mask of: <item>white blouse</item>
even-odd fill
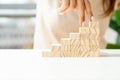
[[[52,43],[59,43],[59,42],[61,38],[65,38],[68,37],[69,33],[72,32],[78,32],[79,28],[79,21],[78,16],[76,11],[70,12],[67,13],[63,15],[59,15],[57,11],[58,7],[59,9],[60,3],[59,5],[58,0],[38,0],[37,3],[37,11],[36,24],[34,38],[34,49],[46,49],[50,48]],[[104,12],[103,10],[102,3],[101,1],[103,0],[89,0],[91,4],[92,9],[94,17],[95,17],[96,21],[99,21],[100,25],[100,35],[101,39],[100,44],[101,48],[105,48],[106,44],[106,40],[105,42],[104,37],[105,32],[109,25],[110,16],[109,16],[105,18],[101,18],[98,16]],[[88,22],[87,15],[86,16],[86,22]]]

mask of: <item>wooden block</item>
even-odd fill
[[[91,22],[93,23],[89,23],[90,27],[90,43],[89,41],[90,45],[90,56],[96,55],[94,54],[97,53],[98,55],[100,47],[99,45],[100,37],[99,24],[98,22]]]
[[[82,34],[89,34],[90,32],[89,28],[90,29],[89,27],[80,27],[79,29],[79,33]]]
[[[71,55],[72,57],[76,57],[80,56],[80,44],[81,46],[80,39],[80,33],[70,33],[71,45]]]
[[[95,22],[95,28],[97,33],[100,34],[100,27],[99,24],[100,26],[99,22]]]
[[[76,50],[78,49],[74,50],[71,51],[73,57],[87,57],[89,54],[89,46],[80,46],[80,49]]]
[[[81,56],[80,51],[76,52],[78,51],[73,51],[75,52],[72,51],[71,57],[80,57]]]
[[[72,47],[74,47],[78,46],[78,48],[72,48],[71,51],[71,56],[74,57],[80,57],[81,53],[80,48],[82,47],[79,45],[72,45]]]
[[[80,51],[81,45],[79,44],[71,44],[71,55],[74,57],[80,56]]]
[[[89,42],[89,38],[90,32],[89,27],[82,27],[82,29],[81,27],[79,31],[80,33],[80,37],[81,45],[90,45],[88,44]]]
[[[90,46],[95,45],[99,46],[99,40],[94,40],[90,39],[89,41],[89,45],[92,45]]]
[[[99,24],[98,22],[93,22],[95,23],[91,22],[89,23],[90,27],[90,36],[92,39],[96,39],[99,40],[100,39],[100,35]]]
[[[88,57],[89,55],[89,49],[90,51],[89,43],[89,39],[90,31],[90,27],[86,27],[86,25],[82,25],[84,26],[79,28],[80,38],[80,46],[81,44],[80,53],[80,57]]]
[[[80,34],[80,43],[83,47],[83,45],[86,46],[84,45],[88,46],[89,44],[89,34]]]
[[[80,34],[78,33],[70,33],[70,36],[71,42],[70,42],[72,46],[73,44],[76,45],[76,44],[79,45],[80,43]]]
[[[97,28],[94,28],[90,29],[91,32],[89,37],[90,43],[89,41],[90,45],[95,45],[99,46],[100,40],[100,35],[99,31],[100,30],[96,30]],[[93,29],[97,31],[96,32],[97,33],[93,33],[95,31],[91,30]],[[92,31],[93,31],[93,32],[92,32]]]
[[[70,34],[71,42],[71,47],[72,49],[71,50],[72,56],[79,57],[77,56],[81,57],[79,56],[83,55],[84,52],[87,54],[89,50],[89,28],[87,27],[83,28],[80,28],[82,33],[72,33]],[[87,32],[87,33],[86,34],[86,32]],[[83,46],[84,46],[84,47],[83,48]],[[84,50],[81,50],[82,49]]]
[[[70,45],[70,43],[71,39],[69,38],[62,38],[61,41],[61,48],[66,51],[67,51],[71,50]]]
[[[89,40],[89,34],[82,34],[81,32],[80,37],[80,39],[85,40]]]
[[[59,56],[64,57],[70,57],[71,55],[71,47],[70,43],[71,39],[69,38],[62,38],[61,41],[61,55]]]
[[[81,57],[88,57],[89,55],[89,49],[90,51],[89,45],[82,45],[80,50],[81,52]]]
[[[94,45],[95,44],[90,44],[90,56],[93,57],[94,55],[99,53],[100,46],[98,44]],[[96,54],[96,52],[97,52],[97,53]]]
[[[90,51],[96,51],[100,49],[100,46],[98,45],[90,45]]]
[[[61,44],[52,44],[51,49],[51,56],[56,57],[60,57],[61,49]]]
[[[43,50],[42,55],[42,57],[51,57],[51,50]]]
[[[70,33],[70,39],[74,39],[72,40],[76,39],[79,39],[80,35],[80,33]]]
[[[88,24],[84,22],[82,26],[83,27],[79,27],[79,33],[82,34],[89,34],[90,31],[89,30]]]
[[[90,51],[89,54],[90,54],[89,57],[99,57],[100,55],[100,50],[99,49],[95,51]]]
[[[90,22],[88,28],[86,24],[83,24],[83,26],[79,28],[79,33],[70,33],[70,37],[69,35],[70,38],[62,38],[60,42],[60,44],[52,44],[51,51],[44,51],[43,53],[43,57],[47,57],[45,56],[50,57],[98,57],[99,55],[100,48],[99,44],[100,38],[99,23],[97,22]]]

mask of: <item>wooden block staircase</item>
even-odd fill
[[[77,33],[71,33],[69,34],[69,38],[62,38],[60,42],[60,44],[52,44],[52,45],[50,50],[44,50],[42,56],[45,57],[98,57],[99,55],[100,48],[99,43],[100,38],[99,33],[100,35],[99,27],[99,23],[97,22],[90,22],[88,26],[85,24],[83,24],[83,26],[79,28],[79,32]]]

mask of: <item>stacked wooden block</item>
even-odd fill
[[[100,36],[98,35],[100,34],[99,29],[99,23],[97,22],[90,22],[87,27],[86,23],[85,25],[84,23],[83,26],[79,28],[79,33],[70,33],[69,38],[62,38],[60,42],[60,44],[52,44],[51,49],[49,50],[44,50],[42,55],[44,56],[42,57],[98,57],[99,55],[100,46],[99,45]]]

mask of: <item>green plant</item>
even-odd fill
[[[115,10],[112,17],[110,21],[110,28],[111,28],[117,32],[118,34],[116,41],[116,44],[114,44],[108,43],[107,47],[105,48],[110,49],[120,49],[120,11],[119,10]]]

